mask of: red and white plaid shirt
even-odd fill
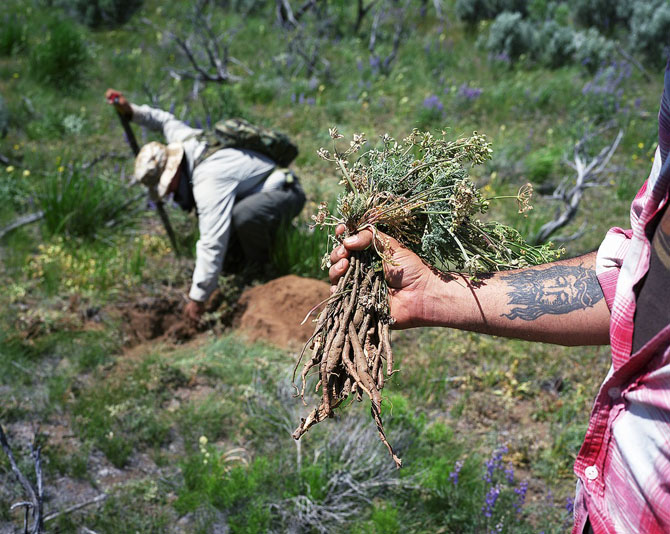
[[[645,231],[647,225],[667,202],[670,185],[670,163],[667,156],[670,149],[670,72],[666,68],[665,85],[659,115],[659,143],[650,175],[636,196],[631,207],[631,230],[611,229],[598,250],[596,272],[611,313],[610,331],[612,366],[596,398],[584,441],[573,468],[578,478],[573,534],[582,534],[588,516],[595,534],[670,534],[670,324],[635,353],[631,354],[636,303],[634,286],[648,271],[651,245]]]

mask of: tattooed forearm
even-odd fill
[[[528,321],[532,321],[545,314],[553,314],[557,315],[566,314],[576,310],[592,307],[604,297],[594,270],[582,266],[556,265],[545,269],[535,269],[511,273],[502,278],[512,288],[508,294],[511,311],[503,316],[512,320],[518,318]]]

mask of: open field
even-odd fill
[[[367,405],[354,402],[296,442],[290,436],[308,409],[295,396],[290,377],[305,335],[290,312],[275,313],[284,321],[269,327],[261,310],[284,305],[301,317],[327,293],[320,261],[327,248],[326,236],[307,227],[320,202],[333,203],[339,189],[337,172],[315,153],[330,143],[329,126],[347,135],[364,131],[372,144],[385,132],[400,140],[416,128],[458,136],[481,132],[493,142],[493,159],[472,171],[477,184],[489,197],[512,196],[528,181],[534,186],[533,210],[523,218],[513,200],[494,202],[487,216],[513,226],[531,240],[562,204],[548,198],[565,179],[574,181],[574,147],[588,132],[598,132],[583,145],[588,158],[623,135],[600,183],[585,190],[576,217],[550,237],[569,257],[595,249],[610,226],[628,227],[629,202],[648,174],[655,148],[663,62],[652,48],[635,48],[624,20],[608,26],[584,15],[579,0],[515,2],[536,41],[508,40],[517,47],[495,44],[494,14],[484,20],[468,20],[463,8],[478,2],[380,0],[359,14],[356,2],[333,0],[292,4],[294,21],[272,1],[238,0],[203,2],[199,16],[190,2],[6,0],[0,10],[0,232],[21,217],[43,212],[44,217],[0,235],[0,420],[22,471],[34,479],[30,444],[41,445],[47,532],[150,533],[401,533],[557,533],[569,531],[574,481],[572,464],[583,438],[591,403],[609,366],[609,348],[564,348],[441,329],[408,330],[392,333],[399,370],[384,388],[384,424],[404,463],[396,471],[369,418]],[[127,186],[134,162],[116,115],[102,97],[109,86],[123,91],[132,102],[153,104],[199,126],[233,114],[282,130],[298,143],[301,152],[293,165],[305,188],[308,203],[295,226],[283,229],[266,274],[253,277],[241,270],[224,273],[201,330],[186,329],[179,316],[190,282],[197,231],[196,220],[167,205],[184,256],[176,258],[156,214],[139,189]],[[5,455],[0,453],[0,533],[22,532],[23,513],[9,507],[25,497]],[[227,48],[227,81],[193,81],[197,72],[178,42],[185,42],[202,66],[209,38]],[[575,33],[601,28],[600,58],[546,37],[548,18]],[[281,279],[288,292],[272,301],[273,288],[239,300],[243,292],[291,274],[311,280]],[[140,142],[158,138],[135,126]],[[648,34],[635,27],[638,44]]]

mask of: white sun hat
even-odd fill
[[[183,158],[184,153],[183,146],[179,143],[171,143],[167,145],[154,141],[144,145],[136,157],[134,169],[134,183],[140,182],[148,188],[151,196],[154,200],[159,200],[164,197],[174,177]]]

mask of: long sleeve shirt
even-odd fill
[[[231,232],[232,210],[235,200],[256,192],[275,189],[283,184],[265,180],[275,168],[275,163],[265,156],[249,150],[228,148],[219,150],[195,166],[195,162],[206,149],[206,144],[202,138],[202,130],[191,127],[168,112],[145,105],[141,106],[132,105],[133,121],[155,131],[161,131],[168,143],[178,142],[182,144],[188,172],[191,178],[198,217],[200,237],[196,245],[196,260],[189,297],[194,301],[204,302],[217,286],[217,281],[227,250]]]
[[[670,71],[666,70],[664,91],[659,116],[659,140],[650,175],[637,194],[631,205],[631,230],[614,228],[609,231],[597,254],[596,272],[611,313],[610,333],[612,366],[596,398],[584,441],[575,463],[574,470],[578,478],[573,534],[582,534],[587,517],[595,534],[670,533],[670,324],[666,326],[636,351],[632,352],[636,305],[636,286],[648,272],[651,253],[650,233],[652,220],[666,205],[670,188]]]

